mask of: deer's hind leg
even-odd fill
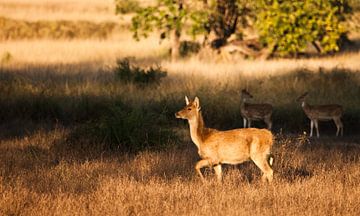
[[[261,148],[259,139],[254,139],[253,143],[252,144],[253,147],[250,150],[250,157],[255,164],[257,166],[258,166],[263,173],[262,177],[262,181],[265,182],[267,180],[269,183],[272,182],[273,178],[273,171],[268,161],[268,157],[270,150],[271,149],[267,149]]]
[[[222,169],[221,164],[217,164],[219,165],[215,165],[214,168],[215,173],[217,177],[217,179],[220,183],[222,180]]]
[[[339,134],[340,132],[342,137],[343,135],[343,124],[340,118],[334,118],[334,121],[336,125],[337,129],[336,136],[340,135]]]
[[[273,178],[273,171],[269,164],[267,160],[267,156],[265,155],[266,156],[252,158],[253,162],[259,167],[259,169],[263,172],[262,179],[263,182],[268,181],[269,183],[272,182]]]
[[[266,123],[268,130],[271,130],[272,126],[271,116],[267,116],[264,118],[264,122]]]

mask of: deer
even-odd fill
[[[262,104],[254,104],[246,103],[247,99],[252,99],[253,97],[249,92],[244,89],[241,92],[241,100],[240,111],[241,115],[243,118],[243,126],[244,128],[249,127],[250,129],[252,120],[263,120],[266,124],[268,129],[271,130],[272,126],[272,122],[271,118],[273,110],[273,109],[272,105],[266,103]]]
[[[321,105],[311,105],[306,102],[306,97],[308,96],[308,92],[305,92],[304,94],[299,97],[298,97],[296,101],[301,103],[302,108],[305,114],[310,120],[310,137],[312,137],[313,133],[313,128],[315,124],[315,126],[318,139],[320,137],[318,125],[318,122],[321,121],[333,120],[337,128],[336,136],[338,136],[340,132],[342,137],[343,135],[343,124],[341,120],[341,118],[343,114],[343,108],[342,106],[337,104]]]
[[[214,169],[218,182],[222,182],[222,164],[229,164],[234,165],[242,163],[246,161],[252,160],[255,164],[263,173],[261,178],[263,182],[271,182],[273,179],[273,171],[272,167],[274,159],[273,155],[271,153],[271,148],[273,144],[273,135],[268,129],[245,128],[222,131],[215,129],[206,127],[202,116],[199,98],[195,97],[194,101],[190,101],[186,95],[185,97],[186,106],[181,110],[175,113],[176,118],[184,119],[188,121],[190,128],[190,134],[192,142],[196,145],[201,160],[196,163],[195,170],[203,182],[205,182],[201,169],[205,167],[209,167]]]

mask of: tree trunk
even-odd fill
[[[173,30],[171,37],[171,60],[174,61],[178,59],[180,55],[180,32],[177,30]]]

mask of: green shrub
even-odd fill
[[[282,56],[291,55],[295,55],[304,51],[306,47],[309,43],[318,44],[322,53],[326,53],[335,51],[339,51],[341,39],[346,32],[344,27],[341,22],[344,20],[344,14],[350,11],[346,0],[294,0],[290,1],[278,0],[258,0],[258,6],[259,10],[257,18],[257,25],[261,37],[264,43],[273,47]]]
[[[116,3],[116,7],[115,10],[116,14],[125,14],[133,12],[135,12],[139,11],[141,7],[140,6],[139,2],[136,0],[116,0],[115,3]]]
[[[126,83],[145,84],[159,84],[162,78],[167,76],[167,72],[163,71],[162,70],[160,66],[152,67],[146,70],[136,66],[130,65],[129,59],[121,59],[117,61],[117,66],[114,70],[115,75],[117,79],[121,81]]]
[[[167,123],[163,121],[166,119],[163,113],[156,113],[144,108],[130,108],[120,103],[116,105],[111,106],[108,111],[99,121],[94,124],[94,133],[98,139],[100,139],[103,143],[104,149],[117,150],[115,149],[128,152],[135,152],[146,149],[152,149],[163,148],[172,143],[176,138],[172,130],[168,128]]]

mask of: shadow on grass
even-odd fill
[[[156,87],[140,88],[115,82],[111,71],[85,64],[77,65],[63,65],[31,66],[15,69],[0,69],[0,121],[0,138],[2,142],[10,142],[32,136],[40,130],[51,131],[58,127],[62,127],[68,132],[59,139],[55,139],[48,149],[38,147],[36,142],[27,147],[1,150],[0,156],[6,176],[12,176],[19,172],[30,172],[39,167],[48,170],[57,170],[54,176],[61,176],[62,162],[79,164],[111,158],[118,161],[120,166],[128,167],[130,177],[140,181],[154,177],[166,179],[181,178],[193,178],[196,174],[193,167],[198,159],[196,147],[189,141],[173,141],[159,138],[159,148],[154,150],[145,145],[130,154],[126,154],[126,145],[118,149],[118,135],[128,134],[128,138],[135,137],[135,144],[140,135],[133,132],[146,125],[152,125],[155,129],[168,128],[188,128],[187,122],[174,119],[174,113],[183,107],[186,89],[170,91],[164,90],[159,93],[160,88],[169,87],[168,83]],[[344,104],[345,114],[343,118],[345,138],[336,138],[337,141],[359,144],[359,138],[354,137],[359,131],[360,113],[358,109],[360,91],[358,73],[342,69],[327,71],[312,72],[304,69],[286,75],[264,78],[263,83],[269,83],[260,90],[267,96],[265,92],[273,94],[279,103],[274,105],[274,132],[281,131],[286,134],[292,132],[300,133],[309,130],[309,122],[300,107],[294,100],[304,91],[310,91],[309,104],[337,103]],[[242,121],[239,110],[239,102],[234,103],[226,98],[239,98],[236,89],[217,87],[215,81],[198,88],[199,92],[192,92],[201,98],[205,121],[208,126],[224,129],[241,127]],[[287,165],[279,169],[280,177],[290,181],[311,178],[313,174],[310,170],[297,166]],[[238,166],[244,181],[250,182],[262,175],[255,165],[248,163]],[[320,123],[321,142],[329,142],[334,139],[335,128],[334,123]],[[114,131],[112,138],[105,142],[106,135],[98,136],[97,131],[98,127],[81,127],[85,125],[98,125],[103,123],[104,115],[110,123],[108,129]],[[356,150],[348,145],[336,145],[330,149],[343,155]],[[328,148],[317,144],[316,140],[311,140],[311,145],[306,145],[304,149],[308,151],[323,149],[325,153]],[[249,78],[249,89],[257,89],[259,80]],[[168,151],[167,145],[183,145],[178,149]],[[178,82],[194,82],[185,76],[179,78]],[[119,115],[113,115],[108,111],[114,108]],[[71,170],[69,175],[77,178],[76,172]],[[151,152],[144,157],[143,153],[144,148]],[[123,119],[127,119],[126,124],[118,125]],[[73,186],[71,191],[83,190]],[[263,123],[255,123],[255,126],[263,127]],[[48,136],[45,132],[43,139],[47,142]],[[279,86],[291,86],[287,89],[278,88]],[[212,171],[205,170],[209,175]],[[133,109],[140,111],[132,113]],[[141,124],[131,124],[137,121]],[[292,149],[282,149],[287,152]],[[133,163],[139,165],[134,168]],[[184,136],[190,136],[187,132]],[[128,130],[132,125],[133,129]]]

